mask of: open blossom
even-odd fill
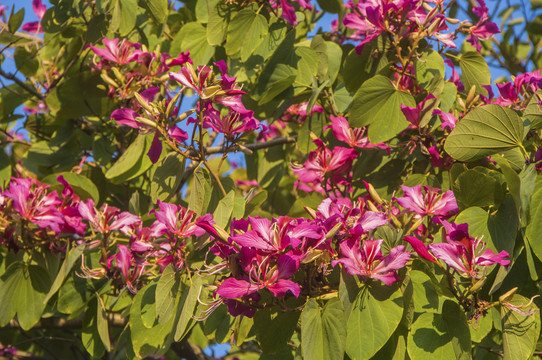
[[[96,232],[104,233],[115,230],[118,230],[127,235],[141,222],[141,219],[137,216],[127,212],[121,212],[118,208],[106,205],[105,203],[100,210],[97,210],[93,200],[89,198],[85,202],[81,201],[78,206],[78,209],[81,217],[88,221]]]
[[[61,203],[57,193],[53,192],[47,193],[48,186],[36,180],[29,178],[24,179],[20,178],[12,178],[9,189],[4,192],[2,196],[12,199],[12,206],[16,213],[15,216],[26,220],[42,228],[50,228],[56,233],[60,232],[64,224],[64,218],[58,209]]]
[[[455,225],[442,221],[447,233],[446,238],[446,243],[430,244],[429,248],[435,257],[443,261],[448,265],[458,271],[461,276],[466,277],[480,278],[479,271],[479,267],[487,267],[495,264],[499,264],[503,266],[509,266],[510,260],[504,259],[510,256],[506,251],[502,251],[496,255],[491,249],[485,249],[485,243],[480,239],[473,239],[468,232],[468,224]]]
[[[349,239],[340,243],[342,258],[332,261],[332,267],[339,263],[343,265],[348,273],[352,275],[360,275],[364,277],[370,277],[381,281],[388,286],[400,280],[400,279],[395,271],[405,266],[406,262],[410,259],[410,253],[401,245],[390,250],[389,256],[383,257],[381,247],[383,240],[364,240],[360,249],[360,240]]]
[[[137,60],[145,53],[139,50],[140,44],[132,43],[126,40],[122,40],[119,46],[119,38],[112,39],[104,38],[103,41],[105,47],[104,49],[96,47],[91,45],[89,46],[93,51],[97,55],[103,58],[103,60],[116,64],[120,65],[124,65]]]
[[[375,144],[370,144],[368,137],[364,135],[366,128],[350,128],[348,121],[343,117],[336,117],[330,116],[332,123],[331,127],[333,131],[334,136],[339,140],[346,143],[352,147],[363,148],[373,148],[375,147],[387,150],[389,153],[389,147],[383,143]]]
[[[277,297],[283,297],[290,291],[295,297],[299,297],[301,289],[298,284],[288,279],[297,271],[298,267],[296,260],[287,254],[278,257],[262,256],[253,251],[246,250],[241,253],[241,262],[244,273],[237,278],[231,277],[225,280],[218,286],[217,293],[220,296],[227,299],[237,299],[252,295],[262,289],[267,289]]]
[[[337,146],[331,150],[324,146],[323,142],[318,139],[314,141],[318,146],[317,150],[310,152],[307,161],[301,166],[297,166],[293,168],[293,173],[299,176],[299,182],[316,185],[315,191],[324,192],[322,185],[326,179],[330,179],[332,184],[337,184],[344,183],[349,172],[350,172],[353,160],[357,157],[355,150]]]
[[[296,249],[301,243],[303,238],[318,239],[323,237],[319,227],[309,222],[298,222],[291,218],[284,216],[272,220],[258,217],[249,217],[248,220],[251,229],[243,233],[237,234],[231,237],[232,241],[244,247],[252,248],[261,251],[275,253],[281,252],[290,246]]]
[[[422,186],[418,185],[414,187],[408,187],[401,185],[405,196],[400,198],[396,198],[397,202],[403,207],[420,215],[425,216],[429,215],[446,217],[456,213],[458,209],[455,197],[452,191],[447,191],[442,194],[440,189],[424,186],[423,185],[424,193],[422,193]]]
[[[473,7],[472,11],[479,17],[477,24],[471,27],[468,31],[471,35],[466,40],[473,45],[479,53],[481,51],[481,47],[480,40],[487,40],[492,38],[495,34],[500,33],[498,26],[494,23],[489,21],[488,9],[486,5],[484,0],[477,0],[480,6],[476,7]]]
[[[186,238],[194,235],[199,236],[203,234],[203,231],[200,227],[196,226],[196,214],[180,205],[171,204],[163,202],[158,202],[159,210],[154,212],[156,219],[151,228],[154,234],[159,235],[166,233],[182,238]]]
[[[210,128],[219,133],[222,133],[230,138],[238,138],[243,136],[249,132],[256,130],[260,128],[260,122],[253,117],[253,111],[247,111],[243,113],[237,112],[231,109],[229,111],[226,115],[222,116],[221,112],[213,108],[212,104],[209,103],[205,113],[206,116],[203,122],[203,127]]]

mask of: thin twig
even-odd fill
[[[4,71],[0,68],[0,76],[2,76],[5,78],[13,81],[22,88],[33,95],[42,100],[44,99],[44,96],[35,89],[24,82],[15,76],[14,74],[8,73]]]

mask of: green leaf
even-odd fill
[[[11,178],[11,171],[12,169],[11,164],[11,160],[4,150],[0,150],[0,188],[5,189]]]
[[[274,354],[284,348],[292,336],[294,332],[300,313],[298,312],[278,312],[270,308],[263,309],[258,309],[254,317],[254,327],[257,339],[264,353]]]
[[[221,227],[226,227],[231,217],[233,211],[235,196],[235,191],[231,190],[224,198],[222,198],[219,202],[213,214],[213,218],[217,225]]]
[[[383,142],[392,138],[407,127],[409,123],[401,110],[401,105],[412,107],[416,106],[415,100],[411,95],[396,89],[388,78],[382,75],[378,75],[363,83],[355,95],[352,102],[349,113],[349,122],[352,127],[360,127],[370,125],[368,132],[369,140],[373,143]]]
[[[487,96],[487,91],[482,86],[491,84],[491,76],[489,68],[483,56],[476,51],[470,51],[461,55],[459,62],[461,70],[461,81],[465,87],[465,91],[468,93],[472,86],[476,86],[476,94],[481,94]]]
[[[95,203],[99,203],[99,191],[95,184],[91,180],[85,176],[76,173],[68,172],[63,172],[59,173],[50,175],[41,180],[43,183],[51,185],[51,189],[61,192],[64,186],[58,182],[57,177],[61,175],[68,183],[73,189],[76,194],[80,196],[83,201],[89,198],[93,199]]]
[[[528,312],[535,309],[535,314],[528,316],[523,315],[513,311],[505,306],[501,306],[501,311],[504,357],[505,360],[526,360],[531,358],[536,347],[540,331],[540,315],[536,306],[532,304],[519,311]],[[522,306],[529,303],[529,299],[516,294],[510,304],[517,306]]]
[[[407,345],[408,354],[412,360],[421,360],[444,359],[452,358],[459,359],[470,359],[471,340],[469,328],[464,313],[454,301],[446,300],[443,305],[442,314],[428,313],[422,313],[414,323],[408,336]]]
[[[294,90],[294,95],[296,96],[302,93],[311,89],[312,85],[313,78],[317,75],[318,71],[318,57],[316,52],[312,49],[308,47],[300,46],[295,48],[295,54],[298,58],[296,63],[297,73],[295,80],[293,84]]]
[[[154,322],[151,327],[147,327],[145,323],[145,313],[155,308],[155,297],[157,282],[152,282],[140,290],[136,295],[130,308],[130,332],[133,349],[135,354],[141,358],[149,356],[168,349],[172,339],[169,335],[171,334],[174,321],[174,317],[171,317],[169,321],[162,323]]]
[[[9,121],[12,115],[16,108],[23,104],[25,100],[25,90],[16,84],[12,84],[7,86],[0,89],[0,120],[3,122]]]
[[[202,279],[198,276],[192,276],[192,282],[189,288],[183,284],[182,289],[182,297],[177,308],[180,315],[176,324],[174,337],[175,341],[180,341],[187,333],[189,329],[189,325],[195,310],[198,300],[198,296],[200,293],[202,285]]]
[[[44,300],[45,305],[51,298],[61,287],[65,280],[68,276],[75,263],[81,256],[85,247],[83,244],[71,249],[67,254],[64,261],[61,266],[55,279]]]
[[[120,35],[125,36],[129,34],[134,28],[136,24],[137,12],[138,7],[137,4],[137,0],[116,0],[112,15],[112,22],[110,26],[110,31],[114,31],[118,29]]]
[[[83,324],[81,338],[83,345],[89,354],[94,358],[98,358],[102,357],[106,350],[100,335],[98,328],[98,313],[100,310],[97,297],[94,297],[89,303],[83,318]]]
[[[339,13],[342,7],[342,1],[336,0],[317,0],[318,5],[322,8],[322,10],[328,13]]]
[[[244,216],[248,216],[262,204],[264,203],[268,196],[268,194],[266,190],[262,190],[252,197],[247,203],[245,207],[245,209]]]
[[[412,270],[409,274],[413,289],[414,310],[421,313],[438,311],[439,307],[439,298],[434,286],[429,276],[423,272],[418,270]]]
[[[143,0],[143,4],[150,14],[153,20],[157,24],[163,24],[166,20],[168,13],[168,0]]]
[[[205,210],[206,210],[210,200],[211,196],[211,181],[210,176],[207,170],[203,168],[199,167],[194,171],[192,185],[190,191],[190,195],[188,205],[189,209],[200,215],[204,214]]]
[[[471,336],[471,341],[479,343],[489,334],[493,327],[493,322],[492,318],[490,314],[486,314],[486,315],[477,320],[474,320],[469,323],[470,332]]]
[[[508,197],[502,204],[498,211],[494,214],[490,214],[486,211],[478,207],[471,207],[461,212],[454,221],[459,224],[466,223],[469,225],[469,234],[474,237],[478,238],[483,236],[483,240],[490,249],[497,253],[504,250],[511,254],[513,253],[514,246],[519,225],[515,209],[514,203],[511,197]]]
[[[25,8],[24,7],[20,9],[16,12],[14,13],[15,6],[13,6],[8,20],[8,27],[9,31],[11,34],[15,34],[22,24],[24,19],[25,12]]]
[[[215,48],[207,43],[207,30],[202,24],[195,22],[187,22],[175,36],[174,40],[171,46],[170,52],[173,53],[183,52],[189,50],[190,52],[190,56],[194,63],[194,65],[206,65],[215,53]]]
[[[274,99],[278,95],[291,86],[294,82],[297,76],[296,72],[291,66],[283,64],[278,64],[272,72],[266,82],[266,88],[258,102],[259,105],[264,104]],[[260,78],[259,82],[265,79]],[[263,71],[262,74],[263,77]]]
[[[238,13],[231,21],[228,28],[225,49],[228,56],[240,57],[241,61],[245,62],[262,41],[268,32],[268,26],[266,18],[262,15],[248,8],[245,8]]]
[[[206,29],[206,34],[209,45],[217,46],[222,44],[226,36],[226,32],[230,21],[231,13],[230,9],[222,10],[221,4],[217,4],[209,9],[208,17],[208,21]]]
[[[467,208],[473,206],[484,206],[497,205],[501,203],[504,197],[504,193],[501,184],[493,177],[480,171],[474,170],[467,170],[459,175],[452,187],[457,201],[460,208]]]
[[[369,288],[367,287],[361,290],[351,311],[347,325],[347,329],[346,352],[351,359],[362,360],[371,358],[381,348],[385,345],[394,332],[401,320],[403,313],[403,300],[401,292],[396,287],[392,287],[379,284]],[[371,332],[366,330],[371,328]]]
[[[443,91],[440,98],[440,103],[439,108],[444,112],[449,112],[455,101],[457,96],[457,88],[455,84],[448,81],[445,81]]]
[[[159,163],[153,175],[151,185],[150,194],[154,203],[158,200],[167,202],[175,195],[182,181],[185,164],[185,158],[176,152],[171,152]]]
[[[322,310],[316,300],[312,299],[307,302],[301,316],[301,343],[304,359],[313,360],[323,360],[327,359],[334,360],[342,360],[344,357],[344,352],[346,336],[346,329],[344,325],[346,322],[346,317],[340,300],[336,298],[327,302]]]
[[[179,273],[174,270],[173,264],[169,264],[162,273],[157,283],[155,296],[156,300],[156,314],[159,323],[165,323],[173,316],[175,311],[174,306],[180,287],[180,278]]]
[[[34,76],[37,72],[40,66],[38,58],[35,54],[35,51],[29,51],[22,47],[17,47],[13,55],[17,69],[26,76],[29,77]]]
[[[444,80],[445,70],[444,61],[439,53],[431,49],[428,49],[423,51],[422,55],[417,58],[416,65],[416,79],[421,87],[427,90],[434,90],[430,92],[438,97],[442,93],[444,86]]]
[[[58,292],[58,296],[57,309],[62,313],[74,316],[78,315],[86,308],[87,298],[87,286],[86,279],[81,278],[72,272],[64,282]]]
[[[521,146],[523,137],[523,123],[519,116],[512,110],[498,105],[491,104],[476,108],[471,111],[462,119],[458,123],[447,139],[444,147],[447,153],[457,160],[462,161],[473,161],[479,159],[510,149]]]
[[[146,140],[146,136],[139,134],[135,140],[125,151],[120,157],[106,173],[105,172],[105,177],[110,180],[119,178],[128,172],[137,165],[138,161],[147,154],[144,153]]]
[[[111,345],[109,335],[109,329],[107,319],[107,315],[104,302],[98,294],[96,297],[98,301],[97,311],[96,324],[96,328],[100,338],[105,347],[108,352],[111,351]]]
[[[538,189],[532,196],[530,202],[531,202],[530,211],[530,222],[526,229],[525,235],[527,238],[535,255],[540,259],[542,259],[542,189]]]

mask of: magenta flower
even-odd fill
[[[93,50],[95,54],[101,57],[105,60],[119,65],[124,65],[137,60],[141,57],[144,53],[139,50],[140,46],[141,45],[132,43],[126,40],[122,40],[119,47],[119,38],[112,39],[104,38],[103,42],[106,48],[102,49],[91,45],[89,47]]]
[[[437,259],[443,260],[448,265],[459,272],[460,276],[467,277],[480,278],[478,267],[487,267],[495,264],[499,264],[506,267],[510,264],[510,260],[505,260],[509,255],[505,250],[496,255],[491,249],[484,249],[486,244],[479,239],[473,239],[468,233],[468,224],[463,224],[457,225],[448,223],[444,221],[442,223],[445,227],[447,234],[446,238],[447,243],[430,244],[429,248]]]
[[[65,221],[63,216],[57,208],[62,204],[56,192],[47,193],[48,186],[43,184],[36,180],[29,178],[25,179],[19,178],[12,178],[9,189],[3,193],[3,196],[12,199],[12,206],[16,213],[15,216],[26,220],[36,225],[41,228],[50,228],[56,233],[60,233]]]
[[[41,26],[41,21],[35,21],[33,22],[29,22],[22,25],[21,29],[28,32],[33,33],[42,33],[43,31],[42,27]],[[37,17],[41,20],[43,17],[47,9],[41,0],[33,0],[32,3],[32,7],[33,11]]]
[[[303,238],[318,239],[323,238],[319,227],[309,222],[301,222],[297,223],[294,219],[284,216],[272,220],[255,217],[249,217],[248,220],[251,229],[243,233],[232,236],[231,240],[242,246],[268,252],[277,253],[282,251],[289,246],[296,248],[299,246]]]
[[[157,163],[162,151],[162,143],[160,139],[160,135],[156,128],[155,122],[144,117],[140,117],[138,113],[131,109],[127,108],[121,108],[113,111],[111,115],[112,119],[116,120],[119,124],[128,126],[139,130],[143,133],[147,133],[154,132],[154,138],[147,154],[153,163]],[[179,143],[181,143],[188,139],[188,134],[176,126],[171,126],[167,128],[167,132],[170,138]],[[148,115],[152,117],[151,113],[146,115]]]
[[[486,5],[484,0],[477,0],[480,5],[479,7],[473,7],[472,11],[479,17],[478,23],[470,28],[468,31],[471,35],[467,38],[467,42],[471,43],[476,49],[479,53],[481,51],[481,47],[480,40],[488,40],[492,38],[496,34],[501,32],[496,24],[492,22],[488,21],[489,17],[488,13],[488,9]]]
[[[127,212],[122,212],[117,208],[109,206],[106,204],[102,205],[101,209],[97,211],[93,200],[89,198],[86,202],[81,201],[77,207],[82,218],[86,219],[91,225],[95,232],[105,233],[114,230],[118,230],[128,236],[142,220],[137,216]]]
[[[348,121],[343,117],[336,117],[330,116],[332,123],[331,127],[333,131],[334,136],[339,140],[346,143],[352,147],[363,148],[372,148],[376,147],[390,151],[389,147],[383,143],[375,144],[370,144],[368,137],[364,135],[366,128],[350,128]]]
[[[401,245],[391,249],[389,255],[384,258],[382,255],[381,247],[383,240],[364,240],[360,250],[360,240],[349,239],[340,243],[341,254],[345,257],[332,261],[332,267],[339,263],[343,265],[348,273],[352,275],[359,275],[365,278],[370,277],[381,281],[388,286],[400,280],[400,279],[395,271],[405,266],[406,262],[410,259],[410,253]]]
[[[411,188],[401,185],[405,196],[400,198],[396,198],[397,202],[403,207],[422,216],[436,216],[449,217],[458,211],[458,209],[455,197],[452,191],[447,191],[443,194],[440,194],[441,190],[439,189],[426,186],[423,186],[424,192],[423,195],[421,190],[422,186],[418,185]]]
[[[211,128],[215,131],[223,134],[230,139],[235,140],[245,135],[249,132],[256,130],[260,127],[260,122],[253,117],[253,111],[248,111],[241,113],[230,109],[226,115],[222,116],[220,111],[214,109],[211,103],[209,103],[205,112],[206,117],[203,122],[203,126],[207,128]]]
[[[289,255],[283,255],[279,256],[275,264],[272,257],[268,256],[261,256],[251,252],[244,252],[241,256],[251,257],[247,254],[252,254],[253,258],[244,260],[250,260],[250,264],[246,270],[248,274],[241,279],[232,277],[225,280],[218,286],[217,294],[226,299],[236,299],[246,297],[266,288],[277,297],[284,297],[289,290],[295,297],[299,297],[301,289],[298,284],[288,279],[297,271],[298,266],[296,261]]]
[[[331,184],[338,184],[346,182],[346,175],[350,172],[353,160],[358,156],[355,150],[337,146],[333,150],[329,150],[319,139],[314,142],[318,145],[317,150],[310,152],[307,161],[301,166],[297,166],[293,168],[293,173],[299,176],[299,181],[308,184],[316,185],[315,191],[324,192],[322,184],[326,185],[324,180],[331,180]]]
[[[163,202],[159,202],[159,211],[153,211],[156,217],[156,221],[152,224],[151,228],[154,234],[157,236],[167,233],[182,238],[186,238],[194,235],[198,236],[202,235],[204,231],[200,227],[196,226],[196,214],[180,205],[171,204]]]

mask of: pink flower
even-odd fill
[[[21,28],[24,32],[25,31],[33,33],[42,33],[43,31],[42,27],[41,26],[40,21],[36,21],[32,22],[30,22],[23,24]],[[47,9],[46,8],[43,4],[41,0],[33,0],[32,3],[32,7],[33,11],[37,17],[41,20],[43,17]]]
[[[179,238],[186,238],[194,235],[199,236],[203,234],[203,231],[200,227],[196,226],[196,214],[180,205],[171,204],[163,202],[159,202],[159,211],[153,211],[156,217],[156,220],[151,227],[154,234],[158,236],[167,233],[178,237]]]
[[[440,194],[441,190],[439,189],[426,186],[423,186],[424,192],[423,195],[421,190],[422,186],[418,185],[411,188],[401,185],[405,196],[400,198],[396,198],[397,202],[403,207],[422,216],[426,216],[426,215],[447,217],[450,216],[458,211],[458,209],[455,197],[452,191],[447,191],[443,194]]]
[[[293,167],[293,173],[299,176],[299,181],[305,183],[320,186],[322,185],[327,186],[324,182],[326,179],[331,181],[331,186],[341,183],[345,183],[346,179],[345,175],[350,172],[353,160],[357,157],[355,150],[337,146],[333,150],[329,150],[319,139],[315,141],[318,146],[317,150],[310,152],[307,161],[301,166]],[[325,192],[322,188],[321,192]]]
[[[451,68],[452,72],[452,74],[449,80],[451,82],[455,84],[458,91],[460,92],[464,91],[464,85],[461,83],[460,78],[457,72],[453,63],[450,59],[445,59],[444,61],[446,65],[447,65]]]
[[[137,216],[126,212],[122,212],[117,208],[109,206],[106,204],[102,205],[101,209],[97,211],[93,200],[89,198],[86,202],[81,201],[77,207],[82,218],[86,219],[92,226],[95,232],[105,233],[114,230],[118,230],[128,236],[142,220]]]
[[[380,280],[386,285],[390,285],[401,280],[395,271],[405,266],[406,262],[410,259],[410,253],[401,245],[391,249],[389,255],[384,258],[382,255],[381,247],[383,240],[364,240],[360,250],[360,240],[349,239],[349,240],[341,242],[340,247],[343,258],[332,261],[332,266],[336,266],[336,264],[341,263],[349,274],[363,276],[364,278],[369,277]]]
[[[496,24],[488,21],[489,17],[488,13],[488,9],[486,5],[484,0],[477,0],[480,5],[479,7],[473,7],[472,11],[479,17],[478,23],[470,28],[468,31],[471,35],[466,40],[473,45],[479,53],[481,50],[481,45],[479,40],[488,40],[496,34],[501,32]]]
[[[137,60],[145,53],[139,50],[140,46],[141,45],[132,43],[126,40],[122,40],[119,47],[119,38],[112,39],[104,38],[103,42],[106,48],[104,49],[95,47],[91,45],[89,46],[93,51],[97,55],[103,58],[103,60],[120,65],[124,65]]]
[[[448,265],[458,271],[461,276],[466,277],[480,278],[478,267],[487,267],[495,264],[499,264],[505,267],[509,265],[510,261],[504,259],[510,255],[505,250],[496,255],[491,249],[484,249],[486,244],[479,239],[473,239],[468,233],[468,224],[455,225],[443,221],[447,234],[446,239],[448,243],[431,244],[429,247],[435,257],[443,261]]]
[[[427,111],[426,106],[426,102],[433,100],[435,103],[437,100],[433,94],[429,94],[426,98],[415,107],[409,107],[401,104],[401,109],[406,118],[411,124],[408,128],[414,129],[418,129],[421,121],[424,116],[426,111]]]
[[[298,284],[288,279],[297,272],[297,263],[290,255],[283,255],[279,256],[275,264],[275,258],[268,256],[260,256],[253,252],[245,252],[245,261],[249,260],[250,264],[246,269],[247,275],[239,279],[232,277],[225,280],[218,286],[217,293],[220,296],[227,299],[236,299],[246,297],[266,288],[276,297],[282,297],[286,295],[289,290],[295,297],[299,297],[301,289]]]
[[[43,184],[36,180],[29,178],[25,179],[19,178],[12,178],[9,189],[3,193],[3,196],[12,199],[12,206],[16,213],[15,216],[26,220],[36,225],[41,228],[50,228],[56,233],[60,233],[65,221],[58,208],[61,202],[56,192],[47,193],[48,186]]]
[[[449,131],[454,129],[456,125],[458,120],[457,119],[453,114],[449,113],[445,113],[443,112],[439,109],[435,109],[434,111],[433,109],[432,115],[440,115],[442,121],[441,124],[442,131],[449,127]]]
[[[205,113],[206,116],[203,122],[203,126],[207,128],[211,128],[218,133],[222,133],[229,138],[233,140],[236,140],[251,131],[257,130],[260,126],[260,122],[253,117],[253,111],[247,111],[243,114],[230,109],[229,111],[225,116],[221,116],[221,112],[213,108],[210,102]]]
[[[242,246],[268,252],[276,253],[280,252],[290,246],[297,248],[301,243],[303,238],[320,239],[323,237],[318,226],[307,222],[303,222],[297,223],[291,218],[283,216],[272,220],[255,217],[249,217],[248,220],[251,229],[243,233],[232,236],[231,240]]]
[[[339,140],[346,143],[352,147],[363,148],[372,148],[376,147],[390,151],[389,147],[383,143],[375,144],[371,144],[367,136],[363,136],[365,132],[366,128],[350,128],[347,120],[343,117],[336,117],[330,116],[332,123],[331,127],[333,131],[334,136]]]

